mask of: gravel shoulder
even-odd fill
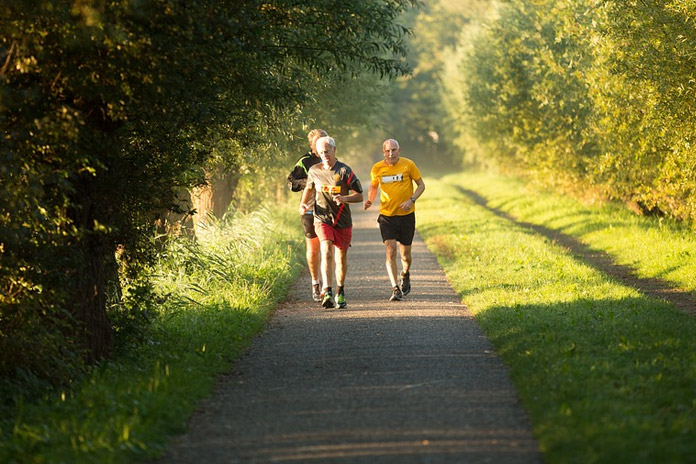
[[[310,299],[310,281],[306,271],[294,287],[287,301],[276,310],[264,332],[256,338],[251,348],[218,383],[213,396],[202,402],[185,435],[177,437],[161,463],[268,463],[272,462],[353,463],[539,463],[542,459],[527,416],[518,399],[507,370],[465,306],[460,303],[437,262],[417,235],[413,245],[412,292],[401,302],[389,302],[390,288],[384,265],[384,250],[376,223],[376,211],[363,212],[353,204],[354,230],[346,289],[348,309],[324,309]]]

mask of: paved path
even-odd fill
[[[176,439],[163,463],[477,463],[540,463],[541,459],[526,416],[508,376],[508,372],[468,312],[449,285],[437,262],[418,236],[413,245],[412,292],[403,302],[389,302],[390,287],[384,266],[384,250],[376,224],[376,211],[362,212],[354,205],[354,240],[349,255],[349,270],[346,284],[347,310],[326,310],[310,300],[308,275],[303,276],[247,354],[236,363],[231,373],[221,378],[213,397],[203,403],[191,421],[188,433]]]

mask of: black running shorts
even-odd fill
[[[312,239],[317,237],[314,227],[314,214],[305,214],[301,216],[302,225],[304,232],[306,238]]]
[[[415,213],[411,213],[404,216],[387,216],[380,214],[378,218],[378,222],[383,241],[393,239],[404,245],[411,246],[415,232]]]

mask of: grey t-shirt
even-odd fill
[[[337,228],[351,227],[352,223],[350,208],[348,204],[338,205],[332,199],[333,195],[347,195],[352,191],[363,193],[361,184],[350,167],[337,160],[331,169],[324,169],[323,163],[316,164],[309,169],[308,174],[307,185],[315,190],[314,223],[323,223],[331,225]]]

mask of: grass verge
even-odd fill
[[[696,288],[696,239],[696,231],[665,218],[638,216],[621,204],[584,205],[574,199],[537,191],[518,180],[487,174],[461,174],[459,186],[474,190],[486,198],[489,206],[506,212],[521,220],[545,226],[579,239],[594,249],[606,251],[612,256],[617,264],[628,267],[640,277],[661,279],[677,287],[694,292]]]
[[[272,213],[265,211],[234,215],[230,220],[215,224],[195,243],[183,240],[172,243],[158,268],[157,291],[168,296],[159,311],[146,344],[94,369],[90,376],[70,390],[50,395],[40,401],[25,404],[19,401],[15,416],[1,420],[0,463],[112,463],[135,462],[156,457],[162,454],[171,436],[184,431],[186,423],[200,399],[210,394],[218,375],[228,370],[232,362],[263,327],[270,311],[285,295],[301,266],[303,254],[299,225],[294,209],[277,207]]]
[[[521,182],[488,174],[459,173],[425,181],[429,189],[419,202],[418,229],[430,249],[436,253],[450,280],[508,366],[548,463],[625,463],[690,462],[696,450],[696,318],[613,280],[566,249],[517,222],[505,218],[474,202],[469,190],[488,199],[488,205],[524,221],[560,231],[580,239],[593,248],[607,251],[619,262],[629,264],[643,275],[661,278],[693,290],[694,282],[685,277],[694,270],[689,256],[696,251],[693,235],[676,225],[635,216],[612,205],[586,206],[572,200],[526,189]]]

